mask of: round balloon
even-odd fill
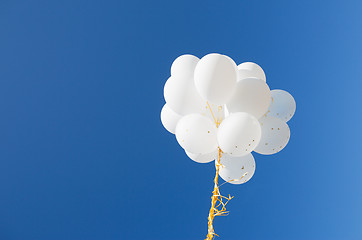
[[[206,102],[204,101],[198,93],[195,87],[194,82],[192,77],[184,78],[173,76],[166,81],[164,88],[164,94],[165,100],[169,107],[179,115],[185,115],[193,113],[200,113],[204,107]]]
[[[296,108],[296,103],[292,95],[287,92],[283,90],[272,90],[271,92],[271,96],[272,100],[268,111],[266,115],[276,117],[281,119],[285,121],[286,122],[290,120],[293,116],[295,112]]]
[[[184,54],[186,55],[182,55],[175,59],[171,67],[171,76],[174,76],[186,78],[191,77],[193,76],[195,67],[199,60],[197,57],[189,54]]]
[[[237,67],[234,61],[230,58],[224,55],[213,53],[215,54],[209,54],[205,56],[197,63],[194,74],[195,81],[195,85],[200,95],[206,100],[217,105],[223,105],[228,101],[232,94],[234,90],[238,76],[238,72]]]
[[[219,174],[222,179],[232,184],[241,184],[246,182],[250,180],[254,174],[256,166],[255,161],[253,155],[250,153],[246,155],[241,157],[232,157],[229,155],[222,155],[220,162],[221,166],[220,167]]]
[[[218,150],[215,151],[210,153],[204,154],[197,154],[191,153],[187,151],[185,151],[188,157],[192,160],[199,163],[208,163],[216,159],[217,159],[218,155]]]
[[[261,154],[268,155],[272,154],[277,153],[283,149],[287,144],[290,138],[290,130],[286,122],[278,118],[273,117],[269,116],[264,116],[259,119],[260,124],[262,133],[260,142],[254,151]]]
[[[247,78],[257,78],[262,80],[265,82],[266,82],[266,78],[265,74],[263,70],[258,64],[251,62],[246,62],[239,65],[238,64],[239,74],[239,80],[241,80]]]
[[[214,123],[208,118],[199,114],[192,114],[184,116],[180,119],[176,127],[176,138],[178,142],[186,151],[197,154],[204,154],[212,152],[216,150],[218,146],[217,143],[217,129]]]
[[[261,137],[261,128],[258,120],[253,116],[247,113],[243,112],[230,114],[221,124],[218,129],[217,139],[218,139],[219,146],[223,152],[231,155],[232,156],[241,156],[246,155],[255,149],[259,142]]]
[[[182,116],[176,113],[170,108],[169,108],[167,104],[165,104],[162,109],[161,112],[161,121],[166,130],[174,134],[175,132],[176,126],[178,122],[181,118]]]
[[[236,88],[231,98],[226,105],[227,105],[229,112],[246,112],[258,118],[266,113],[270,104],[271,99],[271,95],[270,90],[266,82],[260,79],[252,78],[247,78],[237,82]]]

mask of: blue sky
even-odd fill
[[[214,164],[197,164],[188,159],[173,136],[162,127],[159,116],[163,103],[163,86],[168,77],[172,61],[181,54],[189,53],[201,57],[210,52],[226,53],[237,62],[254,61],[264,68],[270,89],[286,89],[296,98],[297,113],[289,123],[292,135],[288,146],[277,155],[267,156],[255,154],[257,168],[253,179],[245,185],[224,185],[221,189],[222,193],[236,196],[228,205],[230,216],[215,218],[215,229],[222,239],[269,240],[312,239],[362,239],[362,203],[361,105],[362,71],[362,3],[358,1],[324,1],[320,0],[284,1],[231,0],[227,1],[87,1],[74,0],[70,1],[0,1],[0,239],[9,240],[82,240],[149,239],[166,240],[203,239],[207,232],[207,218],[214,174]]]

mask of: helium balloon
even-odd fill
[[[246,155],[241,157],[232,157],[229,155],[222,155],[222,156],[220,160],[221,167],[220,165],[219,175],[222,179],[232,184],[241,184],[246,182],[250,180],[254,174],[256,166],[255,161],[253,155],[250,153]]]
[[[262,80],[265,82],[266,82],[266,78],[265,74],[263,70],[258,64],[250,62],[246,62],[239,65],[238,64],[239,74],[239,80],[241,80],[247,78],[257,78]]]
[[[261,137],[261,128],[258,120],[253,116],[247,113],[243,112],[236,113],[232,113],[224,120],[222,122],[218,129],[217,139],[218,139],[219,146],[223,152],[229,154],[234,157],[237,156],[242,156],[246,155],[255,149],[259,142]]]
[[[296,108],[296,103],[292,95],[287,92],[283,90],[272,90],[271,92],[271,96],[272,100],[267,113],[267,116],[271,116],[279,118],[287,122],[291,119],[295,112]]]
[[[204,108],[205,102],[198,93],[195,87],[194,82],[192,77],[186,78],[177,77],[172,75],[167,81],[164,87],[164,95],[166,102],[171,109],[175,112],[180,115],[185,115],[193,113],[201,113],[201,110]]]
[[[197,57],[189,54],[184,54],[186,55],[182,55],[175,59],[171,67],[171,76],[175,76],[183,78],[193,77],[195,67],[199,60]]]
[[[187,151],[185,151],[188,157],[192,160],[199,163],[208,163],[218,158],[218,150],[215,151],[210,153],[204,154],[197,154],[191,153]]]
[[[218,181],[220,177],[230,184],[242,184],[250,180],[254,176],[256,166],[252,151],[267,155],[279,152],[287,145],[290,137],[290,132],[287,122],[294,114],[296,107],[293,97],[287,92],[280,90],[271,91],[266,82],[266,77],[262,68],[257,64],[250,62],[241,63],[238,67],[230,57],[215,53],[207,55],[200,59],[192,55],[187,54],[179,57],[174,61],[171,67],[171,76],[167,81],[164,87],[164,96],[166,103],[161,112],[161,121],[165,128],[175,135],[177,141],[191,160],[200,163],[207,163],[215,160],[216,172],[213,182],[212,200],[208,218],[208,231],[206,239],[213,239],[215,235],[213,224],[214,216],[223,215],[227,213],[225,206],[232,197],[226,197],[221,195]]]
[[[199,114],[191,114],[185,116],[180,119],[176,127],[176,138],[181,147],[185,149],[186,151],[197,154],[204,154],[212,152],[216,150],[218,146],[217,141],[217,129],[214,123],[208,118]]]
[[[182,117],[182,116],[176,113],[170,108],[169,108],[167,104],[165,104],[162,109],[161,112],[161,121],[166,130],[170,131],[169,132],[174,134],[175,132],[176,126],[178,122]]]
[[[226,105],[227,105],[229,112],[246,112],[258,118],[267,112],[268,108],[270,104],[271,98],[270,90],[266,82],[260,79],[252,78],[247,78],[237,82],[236,88],[233,95]]]
[[[290,136],[290,130],[286,122],[278,118],[273,117],[269,116],[263,116],[259,120],[261,127],[261,133],[262,131],[261,139],[258,145],[254,151],[261,154],[268,155],[272,154],[277,153],[283,149],[287,144],[289,140]]]
[[[238,76],[238,72],[237,67],[234,61],[230,58],[224,55],[213,53],[215,54],[209,54],[205,56],[197,63],[194,74],[195,84],[196,88],[201,96],[203,98],[208,101],[217,105],[223,105],[228,101],[232,94],[234,90]]]

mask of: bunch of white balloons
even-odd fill
[[[176,139],[189,158],[198,163],[208,163],[218,158],[219,148],[223,151],[220,160],[221,167],[219,173],[222,179],[233,184],[239,184],[247,182],[253,176],[256,166],[252,151],[262,154],[269,155],[281,151],[288,143],[290,136],[290,130],[286,122],[292,118],[296,109],[295,99],[288,92],[281,90],[271,90],[267,84],[265,73],[259,65],[251,62],[246,62],[237,66],[231,58],[225,55],[213,53],[207,55],[200,59],[192,55],[182,55],[175,60],[171,67],[171,76],[165,84],[164,89],[165,104],[161,111],[161,120],[164,127],[170,132],[176,135]]]

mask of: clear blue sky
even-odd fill
[[[362,3],[356,0],[346,1],[307,0],[303,1],[260,1],[256,0],[204,1],[79,1],[4,1],[0,4],[0,240],[196,240],[205,238],[214,170],[214,164],[197,164],[188,159],[172,135],[163,129],[158,115],[163,105],[163,86],[168,77],[171,63],[178,55],[190,53],[200,57],[211,52],[227,54],[237,62],[254,61],[264,67],[269,85],[272,89],[280,88],[289,91],[296,99],[297,111],[290,123],[292,135],[288,146],[277,155],[265,156],[255,154],[257,168],[253,179],[245,185],[223,185],[221,192],[235,196],[228,206],[230,216],[215,218],[215,228],[223,240],[306,240],[353,240],[362,238],[362,126],[361,94],[362,82]]]

